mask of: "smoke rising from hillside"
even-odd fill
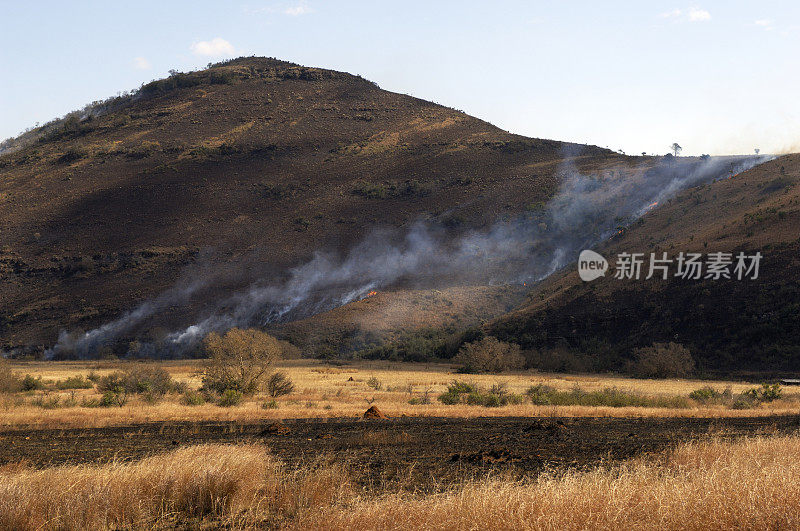
[[[142,345],[136,354],[164,357],[180,356],[211,331],[223,331],[235,326],[258,326],[310,316],[362,298],[369,292],[399,284],[436,287],[461,283],[511,283],[541,280],[573,260],[581,249],[592,247],[643,215],[656,203],[670,198],[689,187],[734,175],[773,158],[769,156],[749,157],[716,157],[691,162],[664,160],[654,167],[613,168],[599,175],[582,175],[568,160],[561,168],[562,183],[559,192],[546,204],[514,219],[498,222],[483,230],[473,230],[456,237],[436,224],[420,222],[404,233],[394,229],[377,229],[344,256],[319,251],[307,262],[291,270],[281,278],[265,278],[224,300],[204,319],[182,330],[173,332],[158,344]],[[186,304],[197,290],[212,283],[214,279],[202,277],[194,282],[169,290],[153,301],[146,302],[117,320],[81,335],[62,333],[58,342],[48,355],[87,357],[157,315],[168,306]]]

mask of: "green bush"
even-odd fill
[[[371,388],[376,391],[381,389],[382,387],[382,383],[377,377],[373,376],[366,381],[367,386]]]
[[[128,399],[127,393],[123,388],[119,392],[109,391],[104,392],[100,400],[100,406],[103,407],[123,407],[127,403]]]
[[[447,391],[438,397],[439,401],[446,405],[466,404],[469,405],[478,405],[486,407],[498,407],[510,404],[518,404],[523,402],[523,398],[518,395],[507,393],[504,383],[497,383],[491,386],[490,390],[483,390],[473,383],[469,383],[456,380],[449,386]]]
[[[670,397],[646,396],[613,388],[606,388],[596,391],[586,391],[577,386],[569,391],[559,391],[551,387],[539,384],[528,389],[526,394],[534,405],[559,405],[563,406],[578,405],[584,406],[627,407],[681,408],[689,407],[688,399],[681,397]]]
[[[29,374],[26,374],[21,381],[21,389],[24,391],[41,390],[45,387],[43,382],[41,376],[36,378]]]
[[[454,380],[448,387],[448,392],[459,394],[463,393],[467,393],[476,392],[478,389],[478,385],[472,382],[467,382],[458,380]]]
[[[526,392],[526,394],[534,405],[551,405],[550,398],[557,391],[553,388],[543,384],[539,384],[530,387]]]
[[[730,387],[727,387],[724,391],[720,392],[709,386],[705,386],[701,388],[693,391],[689,394],[689,398],[697,402],[705,404],[714,403],[729,403],[732,399],[732,392]]]
[[[57,381],[55,385],[57,389],[63,390],[76,389],[89,389],[93,388],[93,383],[81,375],[77,375],[79,376],[69,377],[65,379]]]
[[[279,407],[278,403],[275,399],[271,399],[273,400],[265,401],[262,405],[262,409],[276,409]]]
[[[242,401],[243,395],[240,391],[233,389],[227,389],[222,393],[217,402],[217,405],[221,407],[230,407],[239,405]]]
[[[446,405],[455,405],[461,403],[461,394],[449,391],[439,395],[438,400],[442,403]]]
[[[430,397],[429,397],[427,392],[423,395],[424,396],[411,398],[408,402],[411,405],[427,405],[431,403]]]
[[[181,404],[188,406],[196,406],[204,404],[206,402],[205,398],[203,394],[196,391],[188,390],[183,393],[181,400]]]
[[[743,392],[740,398],[744,397],[746,402],[748,400],[756,404],[763,402],[771,402],[780,399],[782,396],[782,390],[779,384],[775,384],[771,385],[766,383],[762,383],[760,388],[753,388]]]

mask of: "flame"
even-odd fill
[[[651,203],[647,208],[648,210],[653,208],[657,206],[658,204],[657,200],[656,202]]]
[[[377,291],[371,291],[365,296],[370,297],[371,297],[377,294]]]

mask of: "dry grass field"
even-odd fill
[[[66,466],[36,470],[17,465],[0,468],[0,527],[7,529],[81,529],[189,527],[225,526],[232,528],[276,527],[306,529],[473,529],[488,527],[510,529],[690,529],[735,528],[788,529],[800,526],[800,437],[787,436],[684,444],[659,455],[636,458],[616,465],[600,466],[591,470],[544,474],[524,480],[491,477],[451,487],[437,494],[420,495],[405,491],[376,495],[357,488],[348,478],[347,468],[321,466],[289,471],[262,446],[200,445],[132,462],[119,462],[98,466]]]
[[[138,361],[91,361],[57,362],[15,361],[9,365],[16,374],[41,378],[46,389],[0,395],[0,426],[5,428],[24,427],[56,428],[69,427],[95,427],[166,421],[222,421],[257,422],[270,419],[360,417],[370,405],[375,405],[388,416],[468,417],[509,416],[584,417],[649,417],[658,416],[699,417],[760,416],[797,412],[800,407],[800,396],[787,387],[781,399],[746,409],[733,409],[727,406],[695,402],[687,398],[690,392],[708,385],[722,391],[729,386],[734,395],[757,386],[759,382],[735,382],[696,380],[643,380],[619,376],[547,374],[527,371],[494,375],[465,375],[457,373],[451,365],[442,364],[379,362],[354,362],[336,366],[313,360],[282,361],[276,366],[293,380],[295,388],[291,394],[273,399],[262,393],[244,399],[241,404],[231,407],[222,407],[210,402],[187,406],[183,395],[174,393],[154,401],[134,394],[120,407],[83,407],[86,402],[101,397],[96,389],[57,390],[55,384],[68,378],[93,374],[99,376],[141,365]],[[519,403],[493,407],[463,404],[445,405],[436,398],[455,380],[472,382],[485,389],[503,383],[506,392],[523,397],[529,387],[542,384],[564,392],[578,388],[588,392],[611,388],[647,397],[683,400],[679,407],[621,407],[574,405],[535,405],[526,399]],[[190,390],[200,388],[201,361],[167,361],[156,363]]]

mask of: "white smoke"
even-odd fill
[[[164,357],[180,355],[212,331],[223,331],[235,326],[258,326],[310,316],[362,298],[370,291],[403,283],[438,287],[460,283],[500,283],[533,282],[543,279],[573,260],[579,251],[604,240],[648,211],[654,203],[664,201],[686,188],[737,174],[774,157],[768,156],[752,157],[716,157],[690,162],[664,160],[654,167],[647,165],[630,168],[614,168],[604,175],[583,175],[568,163],[561,168],[562,184],[559,192],[541,209],[508,221],[498,222],[485,230],[475,230],[454,239],[436,224],[418,222],[404,234],[392,229],[377,230],[343,256],[319,251],[307,262],[291,270],[283,278],[265,278],[223,301],[204,319],[170,335],[156,348],[151,345],[148,354]],[[64,333],[49,354],[88,356],[171,305],[185,304],[196,291],[211,281],[201,279],[185,287],[171,290],[153,301],[146,302],[118,319],[77,337]]]

